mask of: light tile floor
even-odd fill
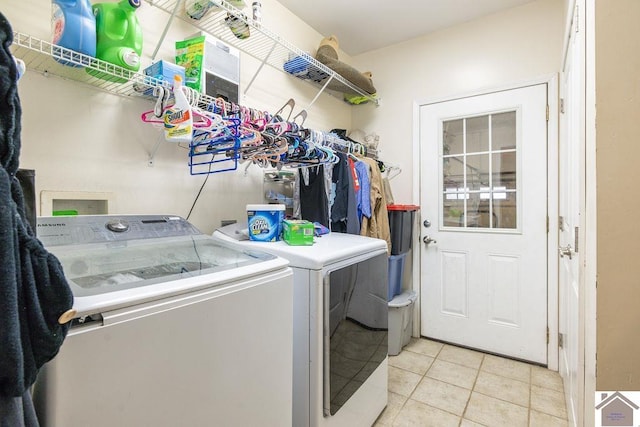
[[[568,427],[562,381],[558,373],[533,365],[424,339],[412,339],[399,355],[389,357],[389,387],[388,405],[373,426],[468,427],[520,427]]]

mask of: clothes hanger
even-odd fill
[[[293,117],[292,122],[297,124],[296,120],[298,117],[302,117],[302,122],[298,125],[301,127],[302,127],[307,118],[308,115],[306,110],[303,109],[297,114]]]
[[[386,177],[389,181],[390,180],[396,177],[401,174],[402,170],[399,166],[383,162],[385,166],[386,172]]]
[[[164,86],[155,86],[153,89],[153,94],[157,99],[153,110],[156,117],[161,118],[171,95],[171,89]]]

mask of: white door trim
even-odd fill
[[[419,205],[420,197],[421,170],[420,163],[421,156],[420,137],[420,108],[426,105],[490,93],[514,89],[539,84],[548,84],[548,92],[549,118],[547,125],[548,148],[547,157],[547,171],[548,177],[547,186],[549,229],[547,244],[547,279],[548,287],[547,322],[549,330],[549,341],[547,345],[547,352],[548,368],[557,371],[559,354],[558,347],[558,261],[557,251],[558,239],[558,141],[558,74],[551,74],[533,80],[529,80],[499,87],[443,98],[432,99],[421,101],[414,101],[413,108],[413,203]],[[421,248],[413,251],[413,276],[414,290],[420,295],[420,252],[424,246],[418,242],[419,230],[414,235],[413,248]],[[420,330],[421,308],[418,296],[414,308],[413,331],[413,337],[420,337]],[[418,227],[422,227],[422,219],[418,219]]]
[[[589,427],[594,424],[593,409],[595,405],[596,379],[596,306],[597,292],[596,288],[597,272],[597,243],[596,166],[596,118],[595,33],[595,0],[585,0],[585,36],[586,40],[585,53],[586,68],[585,73],[585,128],[585,176],[585,209],[584,228],[585,244],[584,259],[580,259],[584,270],[579,285],[583,286],[585,298],[585,366],[584,413],[585,427]]]

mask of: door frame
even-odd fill
[[[547,360],[548,368],[557,371],[559,366],[558,335],[558,221],[558,101],[559,98],[558,74],[554,73],[530,80],[522,81],[503,86],[493,87],[447,97],[429,99],[420,101],[413,101],[413,191],[412,196],[415,204],[420,204],[420,182],[422,182],[420,162],[421,157],[420,136],[421,129],[420,116],[420,108],[427,105],[497,92],[510,90],[540,84],[547,84],[548,94],[547,151],[547,196],[548,200],[547,207],[548,226],[547,241],[547,323],[548,329]],[[413,237],[414,241],[412,247],[421,249],[412,251],[413,261],[413,276],[414,290],[419,294],[415,302],[413,317],[413,337],[420,337],[420,329],[421,309],[420,302],[421,252],[423,248],[419,240],[422,219],[418,218],[417,229]]]

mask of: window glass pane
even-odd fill
[[[444,189],[456,188],[460,187],[460,188],[464,187],[464,157],[460,156],[454,157],[448,157],[443,159],[443,178]]]
[[[467,202],[467,214],[466,223],[467,227],[490,228],[489,215],[489,206],[490,202],[487,198],[481,197],[482,193],[471,193]]]
[[[472,191],[479,190],[481,186],[489,186],[489,154],[476,154],[466,156],[467,162],[467,185]]]
[[[516,200],[517,196],[516,192],[501,192],[494,188],[493,208],[494,228],[513,229],[517,228],[517,215]]]
[[[491,115],[492,125],[492,150],[515,149],[516,147],[516,111],[496,114]]]
[[[463,154],[463,119],[448,121],[443,122],[443,155],[454,154]]]
[[[458,198],[453,199],[447,198],[445,193],[444,203],[443,218],[443,225],[447,227],[463,227],[464,200],[462,194],[459,200]]]
[[[516,151],[513,151],[508,152],[496,153],[492,155],[493,185],[495,187],[504,187],[508,189],[516,189]]]
[[[489,150],[489,116],[480,116],[466,119],[467,153],[482,152]]]

